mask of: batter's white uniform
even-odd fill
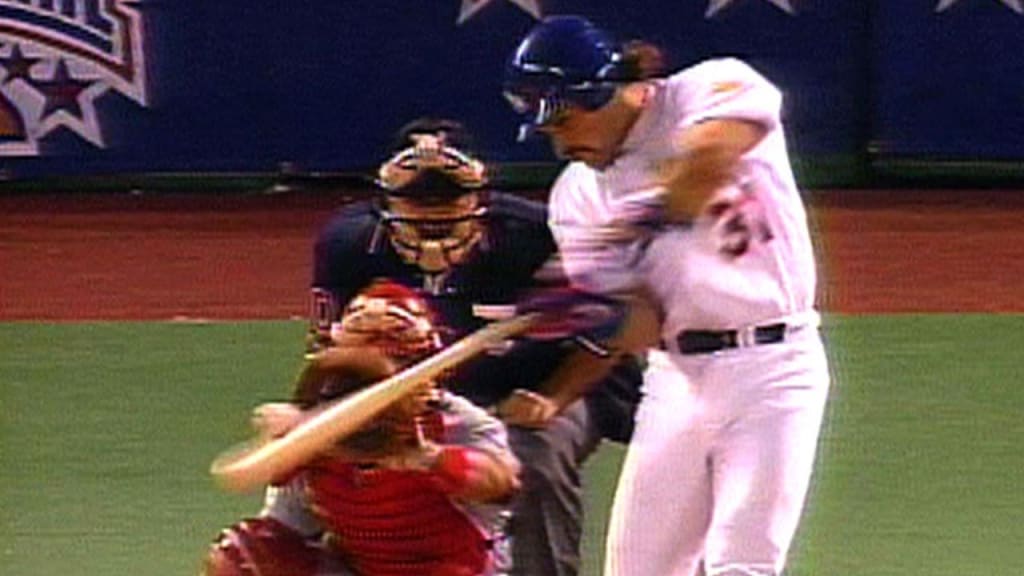
[[[696,574],[702,558],[708,576],[780,575],[802,509],[811,473],[830,378],[814,308],[816,269],[805,211],[790,168],[780,119],[781,93],[750,67],[734,58],[705,61],[656,83],[651,99],[628,135],[614,164],[599,172],[577,161],[568,165],[552,187],[549,217],[569,275],[578,283],[601,292],[642,286],[655,296],[665,315],[661,330],[663,349],[650,351],[643,399],[616,493],[607,544],[605,573],[611,575],[663,576]],[[767,136],[742,158],[736,181],[716,194],[708,208],[693,224],[657,228],[648,238],[612,242],[621,223],[646,219],[657,202],[655,185],[660,160],[681,154],[679,135],[690,125],[716,118],[746,119],[767,127]],[[681,354],[676,336],[692,330],[711,331],[735,330],[739,346],[711,353]],[[782,342],[755,343],[755,327],[785,323]]]

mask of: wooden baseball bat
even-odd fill
[[[302,465],[343,438],[358,430],[387,407],[419,388],[421,384],[479,354],[495,344],[528,330],[540,318],[541,313],[527,313],[487,325],[428,358],[380,382],[334,401],[281,437],[268,440],[255,440],[225,451],[213,461],[209,470],[220,486],[229,491],[240,492],[261,487]]]

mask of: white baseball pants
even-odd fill
[[[605,576],[694,576],[703,566],[706,576],[779,576],[800,517],[811,476],[830,379],[823,345],[815,327],[805,327],[789,335],[784,342],[732,349],[711,354],[685,356],[653,351],[645,378],[645,394],[637,414],[637,426],[625,459],[614,501],[606,547]]]

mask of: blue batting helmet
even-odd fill
[[[504,84],[504,94],[517,112],[524,116],[527,121],[521,128],[521,138],[534,127],[549,123],[570,105],[592,110],[599,108],[610,101],[617,85],[633,80],[623,59],[619,44],[608,34],[581,16],[551,16],[538,23],[521,41],[506,65]]]

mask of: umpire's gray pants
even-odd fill
[[[582,465],[598,448],[603,438],[627,444],[632,433],[636,408],[640,400],[641,367],[638,363],[627,359],[617,365],[607,378],[586,396],[568,407],[541,430],[510,426],[508,430],[510,446],[522,463],[522,488],[513,507],[513,516],[508,529],[512,538],[513,576],[575,576],[580,570],[580,545],[584,512],[581,479]]]
[[[513,574],[517,576],[574,576],[579,572],[583,511],[582,489],[580,472],[583,462],[595,451],[601,440],[601,435],[585,401],[579,400],[553,419],[548,427],[541,430],[509,426],[509,443],[522,464],[522,489],[514,505],[510,529],[513,559]]]

